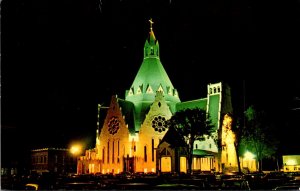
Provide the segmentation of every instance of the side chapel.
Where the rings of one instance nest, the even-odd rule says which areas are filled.
[[[222,142],[222,147],[218,148],[214,140],[208,137],[205,141],[195,141],[194,148],[193,170],[211,171],[209,170],[221,171],[229,167],[237,167],[236,156],[232,149],[232,142],[228,137],[230,131],[230,117],[226,114],[232,112],[231,97],[230,87],[222,82],[207,85],[207,97],[185,101],[180,100],[178,91],[173,85],[166,72],[160,60],[159,44],[156,38],[152,27],[153,23],[150,19],[150,31],[144,46],[144,59],[131,86],[125,92],[125,99],[113,95],[109,106],[106,110],[106,115],[103,124],[98,121],[98,125],[95,148],[86,150],[85,156],[80,156],[78,160],[77,169],[77,174],[96,173],[111,173],[115,174],[123,172],[142,172],[146,173],[151,172],[187,172],[187,163],[186,156],[182,155],[175,157],[174,152],[170,146],[174,141],[174,137],[171,132],[165,137],[168,130],[165,124],[168,119],[177,111],[196,107],[204,109],[208,112],[215,127],[215,133]],[[101,106],[98,104],[98,119]],[[177,145],[180,141],[175,141]]]

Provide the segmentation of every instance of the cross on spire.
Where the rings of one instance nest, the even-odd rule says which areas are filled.
[[[154,23],[152,20],[152,18],[149,19],[150,25],[150,29],[152,32],[152,26]]]

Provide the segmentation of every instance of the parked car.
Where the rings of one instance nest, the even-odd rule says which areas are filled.
[[[250,187],[248,181],[243,178],[230,178],[226,179],[223,179],[219,189],[224,190],[250,190]]]
[[[100,185],[95,182],[91,181],[89,182],[70,182],[66,183],[59,188],[59,190],[99,190],[101,188]]]
[[[25,190],[39,190],[39,185],[35,183],[29,183],[25,185]]]
[[[278,186],[274,189],[272,190],[300,190],[300,185],[281,185],[283,186]]]
[[[282,172],[272,172],[265,175],[262,180],[263,180],[263,186],[265,186],[261,189],[273,189],[278,186],[284,185],[286,183],[290,180],[287,176],[287,175]]]

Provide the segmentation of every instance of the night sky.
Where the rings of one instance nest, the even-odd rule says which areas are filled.
[[[47,0],[2,0],[1,5],[2,42],[1,95],[1,146],[2,162],[21,155],[12,149],[20,149],[24,153],[31,149],[46,147],[67,147],[72,140],[85,141],[89,148],[94,147],[98,103],[108,105],[113,93],[124,99],[125,90],[130,87],[143,60],[143,47],[149,31],[149,17],[153,18],[155,34],[160,44],[161,61],[180,97],[184,101],[206,97],[208,83],[218,82],[222,79],[231,85],[235,112],[240,114],[243,109],[243,80],[233,79],[245,79],[246,95],[246,106],[253,104],[259,108],[266,110],[273,120],[275,135],[280,135],[281,151],[285,153],[300,152],[299,145],[292,144],[299,136],[300,112],[296,108],[300,108],[300,75],[296,67],[299,62],[299,47],[300,1],[242,0],[204,0],[198,1],[152,0],[104,0],[100,1],[72,0],[51,1]]]

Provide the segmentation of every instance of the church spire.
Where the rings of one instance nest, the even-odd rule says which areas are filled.
[[[151,103],[154,101],[155,97],[157,91],[162,92],[166,100],[170,106],[171,110],[175,112],[175,107],[176,103],[180,102],[179,96],[177,91],[172,84],[160,60],[159,55],[159,46],[158,41],[155,37],[153,30],[153,22],[150,18],[149,23],[150,31],[148,36],[147,36],[144,47],[144,58],[139,70],[130,88],[125,92],[126,96],[125,97],[126,101],[131,101],[136,105],[140,104],[144,102]]]
[[[144,50],[144,59],[147,58],[151,57],[155,57],[159,59],[159,45],[154,34],[153,27],[154,21],[153,23],[152,18],[150,18],[149,21],[150,25],[150,29],[149,36],[145,43]]]
[[[156,39],[153,31],[153,27],[152,27],[154,23],[152,20],[152,18],[149,19],[150,25],[150,33],[149,31],[150,39],[150,43],[153,42],[155,43]]]

